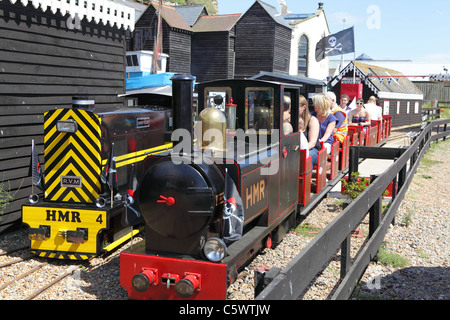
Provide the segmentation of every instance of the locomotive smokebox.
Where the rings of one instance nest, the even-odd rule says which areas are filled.
[[[184,129],[188,131],[190,135],[191,139],[191,145],[193,140],[193,118],[192,114],[193,100],[193,83],[195,79],[192,75],[186,74],[177,74],[171,78],[172,82],[172,96],[173,118],[173,129]]]

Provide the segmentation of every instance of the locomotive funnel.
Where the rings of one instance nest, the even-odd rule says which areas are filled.
[[[186,74],[177,74],[171,78],[172,82],[172,96],[173,118],[173,129],[184,129],[188,131],[190,135],[191,139],[191,145],[193,138],[193,118],[192,114],[193,98],[193,83],[195,79],[192,75]]]

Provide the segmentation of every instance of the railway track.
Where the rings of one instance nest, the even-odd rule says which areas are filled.
[[[130,243],[125,243],[115,251],[84,261],[58,260],[45,259],[31,254],[29,250],[29,245],[19,245],[14,249],[2,252],[2,247],[12,245],[10,240],[0,239],[0,300],[38,300],[57,299],[70,300],[83,299],[87,296],[82,287],[92,285],[97,287],[104,284],[99,282],[104,278],[108,279],[110,273],[118,275],[118,258],[120,251],[128,247]],[[83,279],[85,277],[99,280],[98,283],[91,281],[86,285]],[[16,238],[21,235],[20,231],[14,237]],[[108,263],[113,265],[109,271]],[[88,299],[96,299],[89,295]],[[121,286],[114,284],[115,288]]]
[[[0,284],[0,295],[3,299],[3,292],[9,289],[9,292],[16,292],[23,291],[15,287],[27,287],[27,282],[32,286],[31,290],[24,290],[20,295],[15,295],[17,300],[32,300],[46,290],[55,285],[81,268],[81,266],[74,265],[63,271],[55,272],[50,272],[51,266],[49,262],[38,259],[31,255],[29,251],[29,246],[21,246],[19,248],[1,253],[0,256],[0,272],[2,281]],[[35,285],[35,281],[29,279],[42,279],[42,284]],[[10,299],[11,297],[8,293],[5,298]],[[1,262],[3,259],[7,262]],[[16,255],[18,257],[10,257]]]

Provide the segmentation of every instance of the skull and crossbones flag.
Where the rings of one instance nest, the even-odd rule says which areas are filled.
[[[230,243],[234,242],[238,240],[242,237],[244,221],[244,214],[243,203],[241,197],[238,192],[234,182],[226,171],[225,176],[224,208],[222,219],[223,223],[222,230],[222,236],[226,243]]]
[[[316,61],[319,62],[327,56],[333,56],[340,55],[348,53],[355,52],[354,33],[354,27],[352,27],[336,33],[324,38],[319,41],[316,46],[316,51],[315,55],[316,57]]]

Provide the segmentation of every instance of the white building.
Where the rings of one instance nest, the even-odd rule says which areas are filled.
[[[309,14],[289,14],[284,17],[289,23],[292,28],[292,37],[290,63],[290,75],[296,75],[321,80],[326,80],[329,75],[329,58],[327,57],[320,62],[316,62],[315,55],[316,44],[323,38],[331,34],[329,28],[322,2],[315,13]]]

